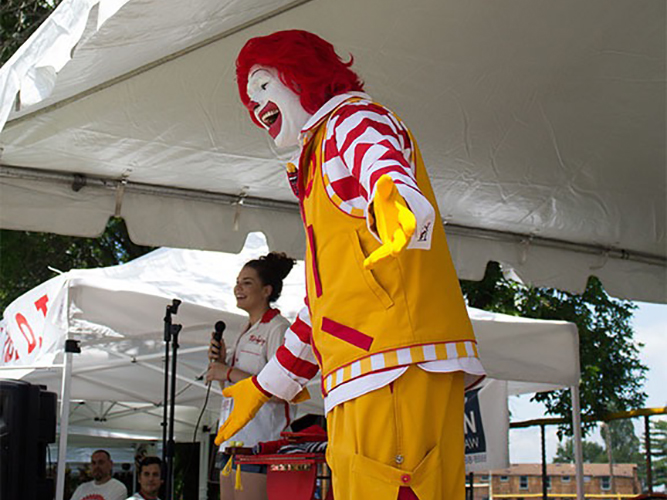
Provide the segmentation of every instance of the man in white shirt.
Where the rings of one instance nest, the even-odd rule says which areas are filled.
[[[91,469],[94,480],[80,485],[75,491],[70,500],[125,500],[127,497],[127,488],[123,483],[112,477],[113,462],[109,454],[106,450],[97,450],[91,456]]]
[[[140,463],[138,468],[137,475],[140,490],[126,500],[159,500],[158,496],[160,488],[163,482],[161,471],[161,462],[160,458],[153,456],[143,458]]]

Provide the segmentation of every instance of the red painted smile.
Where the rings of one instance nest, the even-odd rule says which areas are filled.
[[[273,102],[269,101],[257,115],[262,124],[266,126],[271,137],[275,139],[281,130],[282,120],[281,114],[279,109]]]

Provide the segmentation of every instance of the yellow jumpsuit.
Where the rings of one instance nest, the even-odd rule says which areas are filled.
[[[417,368],[416,364],[428,361],[477,356],[475,339],[448,249],[442,223],[434,226],[430,250],[408,250],[379,264],[371,270],[364,269],[363,260],[381,244],[367,228],[366,219],[343,212],[327,193],[328,178],[322,172],[322,146],[327,124],[325,120],[314,133],[301,156],[299,167],[302,215],[307,235],[306,270],[307,295],[312,325],[312,346],[322,372],[324,394],[352,379],[391,368],[408,365],[408,371],[391,384],[334,407],[328,416],[329,438],[328,460],[333,471],[335,496],[339,499],[395,498],[408,487],[422,500],[434,498],[464,499],[463,373],[433,373]],[[416,181],[422,193],[436,210],[436,221],[440,220],[436,201],[415,141],[412,163],[416,166]]]

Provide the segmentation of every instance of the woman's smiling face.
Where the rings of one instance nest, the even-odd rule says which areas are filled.
[[[261,280],[256,270],[248,266],[244,266],[241,270],[237,278],[234,289],[234,293],[237,303],[237,307],[247,312],[263,308],[268,305],[268,299],[273,288],[269,285],[263,285]]]
[[[258,122],[264,126],[278,147],[288,147],[297,145],[300,132],[308,120],[312,115],[305,111],[301,104],[299,96],[283,83],[275,69],[255,65],[250,72],[247,87],[247,93],[251,101],[250,106]]]

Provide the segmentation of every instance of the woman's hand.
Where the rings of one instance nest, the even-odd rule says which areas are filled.
[[[215,332],[211,332],[211,339],[208,352],[208,357],[211,362],[225,363],[226,354],[226,347],[223,338],[219,342],[215,338]]]
[[[214,380],[221,382],[227,381],[227,376],[229,369],[229,367],[223,363],[214,361],[209,364],[208,369],[206,373],[206,381],[210,382]]]

